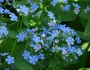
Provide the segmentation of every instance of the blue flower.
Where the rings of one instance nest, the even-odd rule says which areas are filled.
[[[50,26],[54,26],[55,25],[54,21],[51,21],[47,24]]]
[[[48,13],[48,17],[51,19],[55,19],[54,14],[50,11],[45,11]]]
[[[65,5],[62,9],[62,11],[66,11],[65,12],[70,10],[70,5]]]
[[[0,0],[1,3],[5,1],[4,0]]]
[[[32,13],[36,11],[37,10],[39,6],[38,5],[34,3],[33,5],[31,2],[31,8],[32,10],[31,11]]]
[[[11,70],[8,68],[4,68],[4,70]]]
[[[10,64],[14,63],[14,57],[12,57],[8,55],[6,59],[5,59],[8,64]]]
[[[77,37],[75,38],[77,43],[79,43],[80,45],[81,41],[79,36],[75,36]]]
[[[39,37],[35,35],[32,37],[33,42],[34,41],[35,42],[40,42],[40,37]]]
[[[68,0],[62,0],[63,3],[67,4]]]
[[[19,35],[16,36],[17,39],[18,37],[18,42],[23,41],[25,41],[23,40],[27,37],[27,33],[24,32],[20,32]]]
[[[4,13],[8,14],[12,13],[7,9],[6,10],[5,8]]]
[[[59,52],[60,48],[61,47],[56,46],[54,48],[53,46],[51,50],[53,51],[51,52]]]
[[[29,2],[32,0],[27,0]]]
[[[0,14],[3,14],[4,13],[4,9],[0,6]]]
[[[20,12],[21,12],[25,15],[23,16],[27,16],[29,11],[29,9],[24,5],[22,6],[20,6]]]
[[[9,15],[11,20],[13,21],[17,21],[18,17],[13,13],[12,13]]]
[[[45,58],[45,57],[43,53],[39,53],[38,58],[42,60],[46,59]]]
[[[60,32],[61,31],[55,30],[53,30],[51,34],[52,37],[58,37],[58,36]]]
[[[84,12],[87,13],[90,9],[90,7],[88,5],[85,10],[84,8]]]
[[[80,7],[78,4],[72,3],[73,6],[77,8],[81,8]]]
[[[52,0],[51,5],[55,6],[58,2],[58,0]]]
[[[73,3],[71,4],[75,7],[74,11],[77,15],[78,13],[80,10],[79,11],[80,6],[77,4]]]
[[[73,45],[74,43],[74,39],[75,38],[70,37],[66,38],[66,41],[68,45]]]
[[[29,60],[30,52],[29,53],[26,49],[22,55],[24,58],[25,59],[28,61]]]
[[[10,53],[5,53],[7,52],[3,53],[0,53],[0,56],[5,56],[9,54]]]
[[[8,33],[7,28],[4,26],[2,26],[1,29],[4,35],[7,35]]]
[[[82,55],[83,54],[80,48],[78,48],[76,52],[78,56]]]
[[[41,44],[36,45],[34,46],[35,52],[39,51],[41,48]]]
[[[38,60],[38,56],[36,55],[34,56],[30,56],[29,59],[29,63],[31,63],[31,64],[35,65]]]

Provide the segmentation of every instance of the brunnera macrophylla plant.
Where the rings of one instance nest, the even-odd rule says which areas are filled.
[[[75,2],[73,2],[69,4],[69,1],[67,0],[27,0],[20,1],[18,0],[11,0],[13,1],[5,0],[0,0],[0,46],[0,65],[1,69],[6,70],[19,70],[17,69],[24,70],[36,70],[35,67],[38,70],[64,70],[65,67],[68,66],[69,63],[73,63],[78,61],[78,57],[82,55],[84,53],[80,46],[81,42],[80,37],[75,31],[75,30],[71,28],[61,24],[63,20],[64,21],[71,21],[75,19],[80,12],[81,6]],[[90,7],[88,6],[82,11],[86,14],[90,11]],[[71,12],[70,18],[65,16],[70,12]],[[62,14],[63,12],[65,15]],[[72,15],[72,12],[74,14]],[[54,8],[55,10],[52,9]],[[7,46],[9,47],[6,47]],[[37,66],[38,65],[40,66]]]

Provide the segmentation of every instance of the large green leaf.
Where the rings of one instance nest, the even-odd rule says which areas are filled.
[[[90,68],[81,68],[78,70],[90,70]]]
[[[13,30],[11,31],[9,31],[8,35],[9,37],[13,37],[17,35],[17,31]]]
[[[61,15],[61,21],[72,21],[74,20],[79,16],[72,11],[69,11],[67,14]]]
[[[85,36],[84,37],[83,32],[80,31],[76,31],[78,35],[79,35],[81,39],[88,41],[90,41],[90,36]]]
[[[49,67],[56,67],[57,63],[58,65],[58,60],[54,59],[52,59],[49,63]]]
[[[80,20],[84,28],[87,24],[87,20],[83,18],[80,18]]]
[[[89,19],[90,15],[89,15],[82,10],[80,14],[79,13],[79,17],[83,18],[87,20]]]
[[[23,57],[18,56],[15,60],[15,64],[18,69],[23,70],[32,70],[34,69],[30,66],[31,65],[27,63],[23,58]]]
[[[90,19],[89,19],[85,28],[84,35],[86,36],[90,36]]]
[[[28,19],[24,18],[23,21],[24,25],[27,27],[29,27],[29,23]]]

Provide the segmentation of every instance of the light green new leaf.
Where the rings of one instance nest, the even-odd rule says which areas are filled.
[[[78,70],[90,70],[90,68],[81,68]]]

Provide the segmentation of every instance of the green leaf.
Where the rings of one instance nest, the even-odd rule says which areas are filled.
[[[80,18],[80,20],[84,28],[87,24],[87,20],[83,18]]]
[[[82,10],[80,14],[79,13],[79,17],[83,18],[88,20],[90,16]]]
[[[73,21],[74,20],[79,16],[77,15],[72,11],[68,12],[67,14],[61,15],[61,20],[64,21]]]
[[[80,31],[76,31],[78,35],[79,35],[81,39],[88,41],[90,41],[90,36],[85,36],[84,37],[83,32]]]
[[[78,70],[90,70],[90,68],[81,68]]]
[[[17,35],[17,31],[12,30],[11,32],[10,30],[8,36],[11,37],[13,37]]]
[[[18,56],[15,60],[15,65],[18,69],[23,70],[32,70],[34,69],[30,66],[31,65],[27,63],[22,57]]]
[[[89,19],[85,28],[84,35],[86,36],[90,36],[90,19]]]
[[[23,21],[24,25],[28,27],[29,27],[29,21],[28,20],[24,18]]]
[[[54,67],[58,64],[58,60],[54,59],[52,59],[49,63],[49,67]]]

